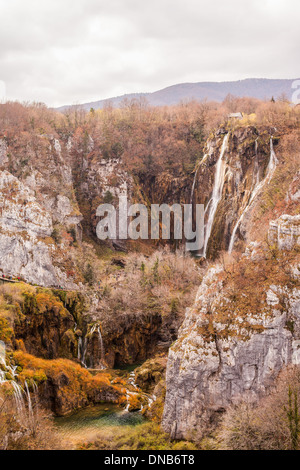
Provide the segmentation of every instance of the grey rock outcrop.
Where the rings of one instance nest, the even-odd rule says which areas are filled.
[[[255,401],[261,396],[266,393],[283,367],[289,364],[300,364],[300,288],[283,285],[269,285],[263,292],[259,308],[240,313],[242,309],[235,306],[232,294],[222,282],[223,267],[219,265],[209,269],[200,287],[193,307],[187,310],[184,322],[180,330],[178,339],[169,351],[166,380],[167,390],[162,426],[175,439],[200,439],[205,431],[212,426],[217,418],[229,405],[245,399]],[[284,223],[284,228],[281,232],[279,245],[292,248],[295,242],[291,243],[291,232],[294,238],[294,226],[299,217],[284,217],[271,224],[269,236],[273,236],[275,227],[280,227]],[[291,277],[299,280],[299,272],[297,266],[290,266]],[[244,256],[258,263],[263,262],[249,250]],[[229,315],[223,315],[224,307],[228,307]],[[287,232],[287,221],[290,225]]]
[[[35,197],[34,192],[7,171],[1,171],[0,176],[0,270],[6,275],[19,276],[30,282],[45,286],[59,285],[75,287],[72,282],[68,281],[66,276],[59,268],[54,265],[54,257],[56,249],[53,241],[50,237],[53,229],[51,215],[39,205]]]
[[[2,165],[8,163],[7,149],[7,145],[4,139],[0,139],[0,165]]]
[[[291,215],[284,214],[276,220],[270,222],[270,227],[268,236],[270,244],[275,244],[281,250],[285,249],[288,250],[292,249],[296,245],[300,246],[300,215],[291,216]]]

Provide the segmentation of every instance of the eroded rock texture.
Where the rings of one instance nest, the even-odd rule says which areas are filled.
[[[259,278],[249,279],[248,284],[241,284],[238,293],[229,282],[225,282],[224,267],[218,266],[211,268],[206,275],[199,289],[194,306],[187,310],[185,320],[179,332],[179,337],[175,344],[170,348],[167,369],[167,391],[163,421],[163,428],[175,438],[197,439],[213,424],[219,413],[225,410],[228,405],[245,399],[255,400],[267,391],[282,368],[289,364],[300,364],[300,316],[299,261],[295,253],[294,263],[284,265],[289,272],[289,277],[280,279],[280,271],[276,278],[276,284],[272,284],[271,279],[262,286]],[[269,235],[278,245],[279,249],[292,248],[295,242],[291,243],[291,236],[298,221],[298,216],[292,217],[284,216],[271,224]],[[245,270],[252,263],[250,269],[259,271],[259,266],[266,270],[267,262],[262,255],[258,256],[257,247],[252,246],[242,260]],[[284,230],[280,229],[280,237],[274,237],[274,227],[280,227],[284,221]]]

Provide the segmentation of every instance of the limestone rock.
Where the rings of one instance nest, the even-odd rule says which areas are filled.
[[[292,290],[284,286],[271,285],[265,292],[260,311],[248,311],[245,319],[234,313],[229,321],[218,314],[221,306],[228,302],[229,309],[234,307],[222,283],[218,278],[218,273],[222,273],[221,265],[210,269],[204,278],[198,292],[194,306],[187,310],[185,320],[180,330],[178,339],[169,351],[166,380],[167,389],[162,426],[175,439],[199,439],[229,405],[246,398],[255,401],[268,390],[282,368],[290,363],[299,364],[300,358],[300,290],[296,288]]]
[[[40,206],[36,199],[33,191],[22,183],[15,177],[5,170],[0,173],[0,270],[6,275],[11,275],[15,277],[21,277],[29,282],[45,286],[59,285],[76,287],[72,283],[68,282],[66,276],[59,268],[54,266],[53,260],[56,248],[50,237],[53,229],[51,215]]]
[[[284,214],[276,220],[270,222],[270,226],[268,236],[270,244],[275,244],[281,250],[290,250],[296,245],[300,246],[300,215],[291,216],[291,215]]]
[[[0,165],[4,165],[4,164],[8,163],[7,149],[7,145],[4,139],[0,139]]]

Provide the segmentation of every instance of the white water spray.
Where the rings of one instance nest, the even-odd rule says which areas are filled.
[[[244,217],[250,208],[253,202],[257,195],[265,185],[269,183],[272,178],[278,162],[276,155],[273,148],[273,141],[271,136],[270,143],[270,157],[267,169],[265,178],[259,182],[259,172],[258,163],[256,159],[257,169],[256,178],[256,182],[252,191],[251,192],[251,196],[247,204],[237,222],[233,230],[230,241],[228,251],[230,253],[232,253],[236,237],[236,233]],[[256,149],[257,152],[257,146]]]
[[[83,366],[83,367],[87,368],[86,359],[87,346],[88,342],[87,337],[85,337],[83,343],[82,348],[82,352],[81,363]]]
[[[204,241],[203,256],[206,257],[208,244],[211,233],[215,215],[217,210],[218,205],[221,198],[224,184],[226,165],[226,161],[223,159],[227,146],[229,135],[230,134],[226,134],[223,141],[219,158],[216,165],[214,184],[212,196],[206,207],[205,212],[209,209],[207,223],[205,226],[205,234]]]
[[[27,401],[28,407],[28,423],[32,431],[34,428],[35,422],[35,418],[32,403],[31,396],[27,382],[26,380],[25,383],[25,388]]]
[[[105,350],[100,325],[96,324],[94,324],[91,329],[90,331],[85,337],[82,346],[82,340],[83,339],[79,338],[78,343],[78,358],[79,360],[81,356],[81,364],[86,368],[87,368],[86,361],[86,355],[89,339],[91,339],[95,332],[97,331],[98,335],[99,344],[100,350],[100,356],[101,368],[105,370],[106,367],[103,361],[104,361],[105,357]],[[81,353],[82,350],[82,355]]]
[[[97,329],[98,333],[99,340],[100,346],[100,360],[102,361],[104,359],[105,353],[104,345],[102,336],[100,327],[99,325]]]
[[[135,373],[136,372],[132,371],[129,376],[128,383],[133,387],[138,390],[138,387],[136,383],[135,382]]]
[[[0,385],[7,383],[11,384],[13,391],[14,400],[16,405],[17,413],[17,418],[26,421],[31,427],[34,423],[34,419],[32,403],[27,381],[25,381],[25,390],[16,382],[17,376],[17,371],[16,373],[17,366],[12,366],[9,364],[7,364],[4,358],[0,358],[0,365],[3,367],[0,370]],[[26,394],[28,409],[28,415],[26,414],[26,410],[24,397]],[[8,373],[12,378],[11,380],[6,379]]]
[[[78,348],[77,357],[80,362],[81,357],[82,343],[82,337],[79,337],[78,340]]]

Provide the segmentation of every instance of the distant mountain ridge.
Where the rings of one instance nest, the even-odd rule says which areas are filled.
[[[261,99],[266,99],[277,98],[284,93],[290,100],[294,91],[292,87],[293,79],[259,79],[253,78],[236,81],[220,82],[205,82],[176,84],[154,92],[148,93],[132,93],[97,101],[81,104],[84,109],[89,110],[90,108],[101,109],[106,105],[110,103],[113,107],[118,107],[124,99],[131,99],[143,97],[153,106],[157,106],[176,105],[182,101],[191,100],[204,100],[221,102],[229,94],[240,97],[251,97]],[[62,112],[71,106],[67,105],[56,109]]]

